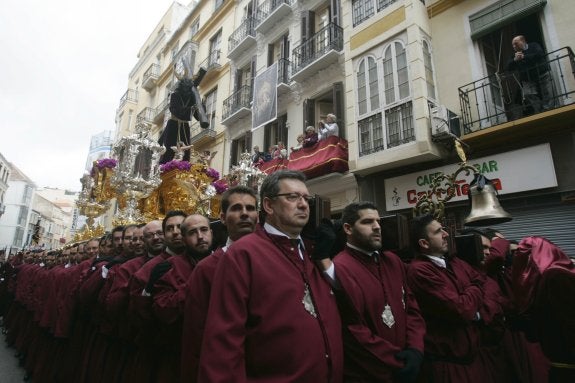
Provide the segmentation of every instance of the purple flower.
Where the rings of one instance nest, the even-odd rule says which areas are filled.
[[[165,173],[176,169],[184,171],[188,171],[191,167],[191,163],[186,161],[177,160],[173,160],[161,165],[160,166],[160,171],[161,173]]]
[[[228,188],[228,186],[225,180],[224,179],[220,179],[211,183],[211,184],[216,190],[217,194],[221,194],[227,190]]]
[[[112,158],[106,158],[98,160],[97,159],[96,166],[100,169],[109,168],[111,169],[116,167],[117,165],[117,160]]]
[[[219,179],[220,177],[220,175],[218,171],[210,167],[204,170],[205,174],[207,175],[214,180],[214,181]]]

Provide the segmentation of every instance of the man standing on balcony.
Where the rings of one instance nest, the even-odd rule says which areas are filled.
[[[524,107],[530,107],[533,113],[539,113],[543,111],[549,110],[554,107],[553,86],[549,68],[543,49],[539,44],[535,42],[527,43],[524,36],[518,35],[513,38],[512,43],[514,54],[513,58],[508,63],[507,70],[515,70],[519,72],[521,84],[522,100]]]

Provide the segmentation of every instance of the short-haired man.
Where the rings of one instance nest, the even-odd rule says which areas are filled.
[[[195,381],[197,377],[199,358],[206,316],[208,308],[212,282],[216,267],[221,257],[234,242],[255,230],[258,221],[257,196],[251,188],[244,186],[235,186],[222,193],[220,219],[227,230],[228,236],[225,246],[218,248],[209,256],[198,263],[188,281],[186,287],[182,341],[181,382]]]
[[[342,216],[343,229],[347,238],[346,248],[334,258],[338,281],[345,292],[350,299],[354,309],[351,313],[341,310],[342,320],[344,324],[345,380],[352,382],[415,382],[423,356],[425,324],[416,301],[407,283],[405,266],[397,255],[389,251],[381,252],[382,244],[382,236],[377,207],[372,202],[356,202],[345,207]]]
[[[153,311],[160,326],[164,344],[158,345],[164,349],[158,361],[158,372],[157,377],[158,381],[173,382],[178,381],[180,370],[180,356],[179,348],[181,340],[184,296],[185,292],[185,285],[197,263],[211,253],[212,239],[212,233],[208,218],[199,214],[191,214],[185,218],[181,225],[182,234],[186,249],[185,254],[173,256],[156,266],[150,275],[161,274],[154,283],[152,287],[147,287],[153,298]]]
[[[485,277],[477,272],[467,263],[456,257],[450,258],[447,254],[449,233],[430,214],[413,218],[411,229],[411,238],[417,255],[408,268],[408,283],[415,295],[426,323],[425,347],[426,361],[423,368],[425,376],[433,381],[450,382],[486,382],[490,380],[478,357],[480,343],[479,330],[480,311],[484,302],[484,285]]]
[[[322,271],[315,267],[302,243],[300,234],[309,219],[309,201],[311,197],[306,186],[304,173],[282,169],[267,176],[260,189],[260,199],[265,215],[265,226],[239,239],[221,257],[214,276],[204,336],[201,350],[199,372],[199,381],[212,382],[244,382],[257,380],[271,382],[342,382],[343,356],[341,325],[336,303],[329,284],[324,278]]]

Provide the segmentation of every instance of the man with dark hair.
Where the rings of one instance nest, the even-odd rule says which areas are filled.
[[[337,275],[337,280],[351,301],[351,306],[340,310],[344,324],[345,380],[351,382],[415,382],[423,356],[425,324],[416,301],[407,284],[405,266],[397,255],[388,251],[381,252],[382,240],[377,207],[372,202],[356,202],[345,207],[342,216],[343,229],[347,238],[346,248],[334,258]]]
[[[198,381],[213,382],[242,382],[255,380],[270,382],[342,382],[343,356],[340,321],[335,300],[329,284],[324,278],[322,271],[315,267],[299,235],[309,219],[309,201],[312,197],[305,184],[305,174],[282,169],[267,176],[261,187],[260,199],[265,215],[265,226],[237,240],[221,257],[214,276],[204,335],[201,352]]]
[[[100,238],[99,243],[98,254],[98,258],[101,257],[107,257],[111,255],[113,247],[112,235],[111,233],[107,233]]]
[[[220,247],[209,256],[199,262],[186,284],[185,293],[184,321],[182,339],[181,382],[195,381],[197,377],[199,360],[205,320],[208,308],[212,283],[217,264],[222,256],[233,243],[245,235],[252,233],[255,229],[258,221],[257,200],[256,194],[251,188],[244,186],[236,186],[227,190],[222,194],[220,220],[227,229],[228,237],[224,247]]]
[[[424,374],[428,379],[438,382],[486,382],[490,380],[483,368],[478,357],[480,343],[479,322],[481,318],[479,312],[484,302],[484,287],[485,277],[477,272],[465,262],[455,257],[451,258],[447,255],[449,235],[439,222],[429,215],[414,218],[411,225],[412,240],[417,257],[410,264],[407,275],[408,283],[416,297],[427,326],[425,338],[425,361],[423,367]]]
[[[161,274],[163,270],[166,270],[151,287],[149,282],[146,289],[153,296],[153,310],[160,327],[162,343],[157,345],[162,349],[158,363],[158,369],[157,380],[163,382],[177,382],[180,374],[180,353],[179,347],[181,343],[183,308],[185,289],[185,285],[197,263],[211,253],[212,237],[209,220],[205,216],[198,214],[191,214],[185,218],[181,225],[181,230],[186,249],[184,254],[172,256],[155,267],[151,274]]]
[[[110,255],[116,256],[120,255],[123,249],[122,248],[123,242],[124,226],[120,225],[115,227],[114,227],[111,234],[112,236],[112,249],[113,249]]]

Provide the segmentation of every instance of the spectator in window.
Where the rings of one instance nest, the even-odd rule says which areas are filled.
[[[319,126],[319,135],[318,139],[321,141],[326,139],[330,136],[339,136],[339,130],[338,126],[336,122],[336,116],[330,113],[326,117],[325,121],[321,120],[318,124]]]
[[[299,134],[297,137],[297,143],[299,143],[295,146],[290,148],[292,152],[300,150],[303,146],[305,135],[303,134]]]
[[[308,126],[306,129],[306,134],[303,143],[303,147],[306,148],[314,146],[318,141],[318,135],[315,131],[315,128],[312,126]]]
[[[252,162],[253,164],[257,164],[264,161],[265,155],[264,153],[259,150],[259,146],[255,145],[257,146],[252,147],[254,152],[252,156]]]

